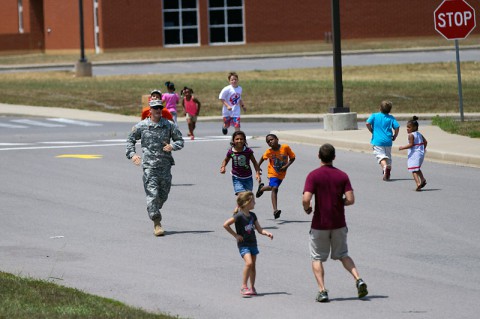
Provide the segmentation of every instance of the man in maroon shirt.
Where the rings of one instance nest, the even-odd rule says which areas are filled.
[[[314,211],[310,233],[310,252],[312,260],[312,269],[318,285],[319,291],[316,297],[317,302],[329,302],[328,293],[324,285],[324,273],[323,262],[327,261],[329,255],[332,260],[340,260],[345,268],[355,279],[359,298],[365,297],[368,293],[366,283],[360,278],[353,259],[348,255],[347,236],[348,230],[346,224],[344,206],[353,205],[355,200],[353,190],[348,175],[332,165],[335,158],[335,148],[329,144],[325,144],[320,147],[319,156],[322,165],[308,174],[305,184],[302,201],[304,211],[308,214]],[[311,202],[315,196],[315,209],[313,210]]]

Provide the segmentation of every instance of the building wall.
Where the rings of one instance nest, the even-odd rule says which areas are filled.
[[[420,36],[433,36],[438,34],[434,28],[434,18],[433,13],[442,0],[409,0],[395,1],[363,0],[361,1],[343,1],[341,6],[342,38],[348,39],[353,38],[378,38],[397,37]]]
[[[330,12],[330,0],[286,1],[264,0],[260,1],[254,0],[244,0],[245,13],[246,43],[263,42],[302,41],[323,39],[325,31],[330,31],[331,27]]]
[[[433,13],[442,0],[405,0],[401,1],[381,0],[363,0],[361,1],[340,1],[340,7],[341,35],[342,39],[402,37],[415,36],[433,36],[439,34],[434,30]],[[245,0],[245,12],[246,19],[245,24],[247,32],[246,43],[259,42],[322,40],[325,36],[325,32],[331,32],[331,0],[305,1]],[[474,33],[480,33],[479,26]],[[468,0],[473,3],[480,0]],[[479,7],[476,11],[478,17]]]
[[[45,46],[47,50],[71,50],[80,48],[80,28],[79,5],[78,1],[73,1],[43,0],[45,9],[44,20]],[[94,41],[93,2],[90,0],[83,0],[83,7],[84,33],[84,42],[85,48],[94,49]]]
[[[163,40],[162,27],[163,23],[162,10],[162,0],[144,0],[140,1],[126,0],[102,0],[100,17],[101,25],[101,45],[102,49],[122,48],[149,47],[158,47],[163,46]]]
[[[0,52],[19,51],[34,51],[38,50],[43,51],[45,47],[43,36],[43,0],[27,0],[23,1],[23,23],[24,33],[19,33],[18,5],[16,0],[1,0],[0,21]]]
[[[0,18],[0,35],[9,34],[13,34],[18,33],[18,14],[17,1],[1,1]]]
[[[78,0],[24,0],[24,35],[18,32],[17,0],[1,0],[0,19],[0,51],[23,50],[78,50],[80,44]],[[293,41],[325,40],[325,33],[331,31],[331,0],[306,0],[298,1],[276,0],[244,0],[244,13],[245,43]],[[363,0],[361,1],[340,1],[341,19],[341,38],[346,39],[426,36],[441,36],[434,30],[433,13],[442,0],[405,0],[401,1],[385,0]],[[162,14],[162,0],[99,0],[99,23],[100,35],[99,42],[101,50],[156,47],[163,47]],[[94,23],[93,0],[83,0],[84,26],[84,44],[86,49],[94,49]],[[200,45],[209,45],[208,14],[208,0],[198,0],[199,18]],[[480,0],[467,0],[476,10],[478,25],[480,12]],[[480,34],[480,26],[477,26],[472,34]]]

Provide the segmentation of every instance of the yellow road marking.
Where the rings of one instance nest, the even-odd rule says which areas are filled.
[[[58,158],[71,158],[88,159],[99,159],[104,157],[102,155],[86,154],[62,154],[64,155],[59,155],[55,157]]]

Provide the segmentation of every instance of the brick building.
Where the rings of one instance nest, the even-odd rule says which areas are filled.
[[[154,48],[174,46],[206,46],[291,41],[324,41],[325,33],[331,31],[331,0],[306,0],[298,1],[276,0],[83,0],[85,48],[99,52],[117,49],[140,48]],[[69,50],[78,50],[80,41],[79,22],[79,0],[0,0],[0,52],[37,51],[43,52]],[[342,39],[381,38],[428,36],[439,36],[433,26],[433,12],[443,0],[361,0],[340,0]],[[480,0],[468,0],[478,13]],[[473,33],[480,34],[479,27]]]

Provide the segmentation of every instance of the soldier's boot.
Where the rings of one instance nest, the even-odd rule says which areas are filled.
[[[157,236],[163,236],[165,232],[161,225],[160,220],[158,219],[156,220],[154,220],[154,235]]]

